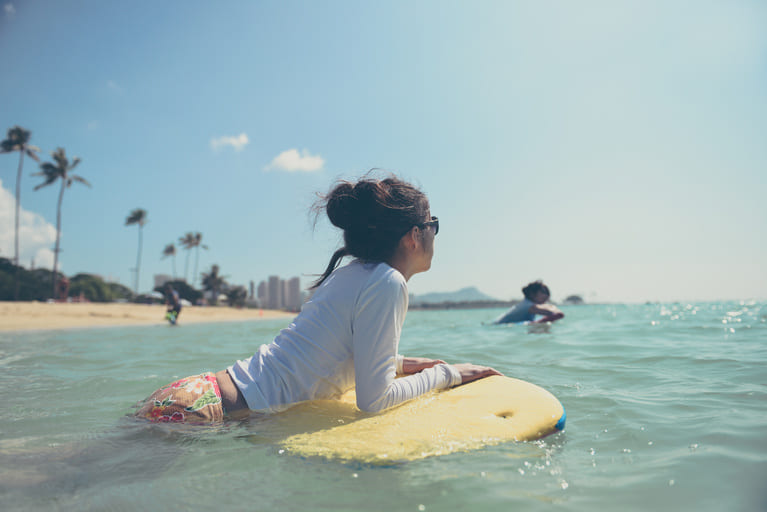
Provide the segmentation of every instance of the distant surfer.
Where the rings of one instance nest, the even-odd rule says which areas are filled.
[[[547,304],[550,297],[550,290],[541,280],[528,283],[522,290],[524,297],[522,301],[516,304],[509,310],[493,322],[499,324],[528,322],[543,323],[549,323],[563,318],[564,314],[557,307],[552,304]],[[539,320],[535,320],[536,315],[543,316]]]
[[[166,295],[166,305],[168,306],[166,315],[166,319],[174,326],[177,322],[182,307],[179,294],[168,282],[165,287]]]

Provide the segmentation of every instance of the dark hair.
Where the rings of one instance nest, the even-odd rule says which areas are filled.
[[[544,292],[545,294],[550,296],[549,288],[540,280],[532,282],[521,289],[525,297],[530,300],[539,292]]]
[[[422,223],[428,218],[429,203],[424,193],[412,185],[393,176],[380,180],[366,176],[355,182],[339,181],[326,196],[321,196],[315,207],[317,214],[325,210],[331,223],[335,226],[343,230],[344,245],[333,254],[325,271],[311,288],[317,288],[335,269],[344,256],[350,255],[365,261],[377,262],[386,261],[392,257],[398,246],[400,239],[414,226]]]

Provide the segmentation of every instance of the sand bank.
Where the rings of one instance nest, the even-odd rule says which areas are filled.
[[[54,303],[32,302],[0,302],[0,331],[53,329],[110,326],[165,324],[166,306],[118,303]],[[194,323],[240,321],[279,318],[292,318],[296,314],[279,311],[252,309],[240,309],[225,307],[205,307],[189,306],[182,310],[178,324],[190,324]]]

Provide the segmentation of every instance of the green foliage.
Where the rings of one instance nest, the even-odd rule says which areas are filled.
[[[209,273],[203,273],[203,277],[202,281],[204,290],[212,292],[213,296],[211,303],[215,306],[218,301],[218,297],[220,293],[228,288],[228,284],[223,276],[220,275],[220,268],[217,264],[213,264]]]
[[[196,304],[198,300],[202,297],[202,293],[189,285],[183,280],[174,280],[168,282],[179,294],[180,298],[188,300],[193,304]],[[154,288],[154,291],[165,294],[165,285]]]
[[[247,297],[247,291],[245,287],[241,286],[231,286],[226,292],[227,297],[229,305],[235,307],[242,307],[245,305],[245,301]]]
[[[52,274],[48,269],[42,269],[28,270],[22,267],[17,267],[9,260],[5,258],[0,258],[0,300],[14,300],[14,293],[13,282],[15,271],[19,272],[20,291],[18,300],[25,301],[43,301],[50,298]],[[70,279],[69,297],[78,297],[82,294],[87,300],[94,302],[110,302],[120,299],[132,299],[132,292],[126,287],[116,283],[108,283],[99,277],[91,274],[79,274]],[[58,281],[65,276],[58,273]]]
[[[126,226],[134,224],[138,224],[140,226],[144,226],[148,222],[147,219],[148,214],[146,210],[138,208],[131,211],[125,222]]]
[[[51,272],[46,269],[36,269],[31,271],[19,266],[14,265],[11,260],[4,258],[0,258],[0,300],[15,300],[14,293],[14,276],[18,270],[19,280],[19,296],[17,300],[24,301],[44,301],[51,297]]]
[[[70,281],[69,294],[72,297],[78,297],[82,294],[86,299],[92,302],[112,302],[116,300],[123,299],[129,300],[133,297],[133,293],[125,286],[115,283],[108,283],[98,276],[84,273],[75,275]]]

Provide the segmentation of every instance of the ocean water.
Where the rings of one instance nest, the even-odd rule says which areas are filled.
[[[141,510],[182,509],[364,511],[560,510],[565,511],[626,510],[767,511],[767,302],[742,302],[572,306],[563,308],[568,317],[546,329],[482,325],[500,314],[502,310],[410,311],[400,345],[401,353],[491,365],[505,374],[541,385],[558,397],[568,412],[565,431],[534,442],[504,444],[415,461],[373,465],[294,456],[279,447],[280,432],[255,419],[216,427],[148,426],[125,418],[137,401],[176,377],[221,369],[267,342],[286,324],[285,320],[222,324],[135,327],[0,333],[0,388],[3,392],[0,419],[0,510]]]

